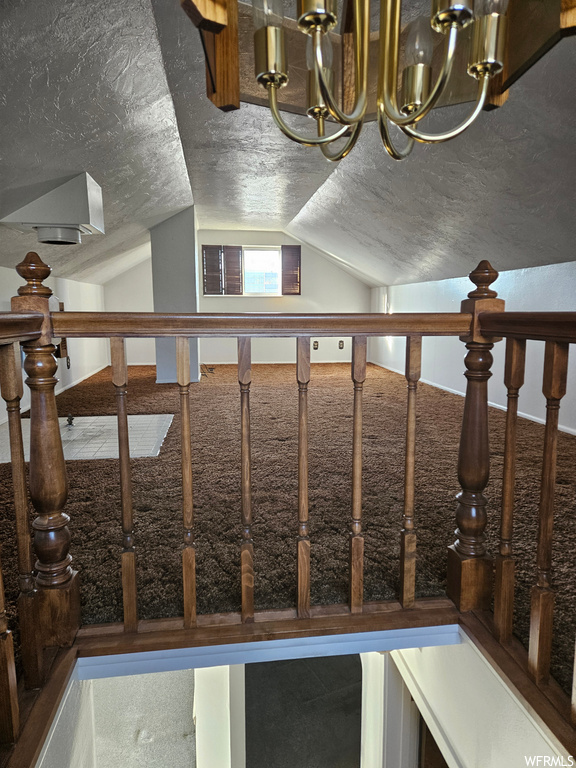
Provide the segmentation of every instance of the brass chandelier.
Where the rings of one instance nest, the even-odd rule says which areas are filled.
[[[416,142],[440,143],[458,136],[472,124],[485,105],[491,79],[502,71],[505,45],[507,0],[474,0],[449,4],[449,0],[432,0],[430,20],[422,17],[410,23],[408,30],[399,99],[398,94],[399,47],[401,28],[401,0],[381,0],[380,35],[377,99],[377,119],[383,144],[393,159],[401,160],[408,156]],[[353,7],[355,104],[348,114],[339,107],[333,92],[332,52],[329,33],[338,23],[337,0],[297,0],[298,28],[307,35],[308,99],[307,114],[316,121],[316,136],[301,136],[286,124],[278,109],[278,90],[288,83],[288,74],[282,0],[252,0],[255,31],[254,38],[256,79],[268,92],[269,106],[275,123],[288,138],[305,146],[318,146],[329,160],[338,161],[351,152],[360,134],[367,109],[369,43],[370,33],[369,0],[351,0]],[[439,102],[451,74],[461,30],[470,24],[474,24],[467,73],[478,81],[476,101],[473,111],[464,121],[451,130],[436,135],[421,130],[420,123]],[[444,35],[443,57],[440,72],[432,84],[432,29]],[[390,133],[389,123],[395,124],[408,138],[402,147],[397,147]],[[334,152],[329,144],[345,139],[343,146]],[[326,133],[327,124],[337,124],[337,130]]]

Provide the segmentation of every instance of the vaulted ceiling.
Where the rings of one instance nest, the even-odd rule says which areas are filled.
[[[572,38],[562,41],[514,85],[505,107],[487,113],[463,136],[444,145],[419,146],[405,163],[396,163],[383,152],[375,123],[366,124],[356,149],[336,167],[318,152],[292,143],[278,132],[266,108],[244,104],[238,112],[221,113],[206,99],[204,63],[200,37],[175,0],[47,0],[33,4],[25,0],[0,0],[0,212],[7,212],[18,188],[87,171],[102,185],[107,235],[86,237],[82,246],[38,246],[58,276],[95,281],[113,273],[115,264],[147,239],[148,228],[194,203],[201,228],[282,230],[345,263],[371,284],[397,284],[466,274],[480,258],[488,258],[501,270],[573,260],[576,224],[573,208],[576,179],[573,120],[576,101],[576,44]],[[35,243],[35,237],[0,227],[0,265],[13,267]],[[455,124],[465,107],[442,109],[430,122]],[[310,128],[308,119],[290,115],[293,124]],[[408,2],[408,15],[424,4]]]

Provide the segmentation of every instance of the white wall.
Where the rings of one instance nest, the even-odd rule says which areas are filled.
[[[259,297],[250,298],[241,296],[203,296],[200,290],[199,311],[218,313],[265,312],[298,313],[370,312],[370,288],[365,284],[340,268],[314,248],[302,244],[301,275],[301,296]],[[263,245],[300,244],[295,240],[280,232],[199,230],[197,236],[199,259],[202,245]],[[252,358],[255,363],[295,362],[295,339],[255,339],[252,344]],[[235,339],[202,339],[200,343],[200,358],[202,363],[235,363],[237,359],[237,347]],[[312,362],[349,361],[351,356],[351,338],[344,338],[344,350],[338,350],[338,338],[319,338],[319,350],[311,352]],[[198,274],[202,274],[200,261]]]
[[[245,680],[244,665],[224,665],[195,669],[194,719],[196,728],[196,765],[200,768],[246,768],[245,717]]]
[[[370,652],[361,654],[362,670],[362,699],[361,768],[417,768],[419,754],[420,714],[410,695],[409,691],[391,658],[389,653]]]
[[[576,262],[502,272],[493,287],[506,302],[506,311],[576,311]],[[459,312],[461,302],[473,287],[467,277],[440,281],[387,287],[388,312]],[[448,390],[463,394],[465,390],[464,366],[465,346],[456,338],[426,337],[423,341],[422,380]],[[533,341],[527,343],[526,374],[525,384],[520,392],[519,411],[525,417],[542,422],[545,418],[545,401],[541,393],[542,382],[544,342]],[[399,336],[373,340],[369,350],[369,359],[373,362],[396,371],[404,372],[405,340]],[[569,365],[568,391],[560,406],[560,428],[576,434],[576,350],[571,351],[572,358]],[[493,374],[489,382],[489,398],[492,405],[506,407],[506,389],[503,382],[505,341],[495,344]],[[383,302],[376,292],[381,289],[373,289],[373,306],[380,304],[380,311],[384,311]]]
[[[198,311],[198,282],[196,250],[196,220],[194,206],[190,206],[150,229],[153,298],[155,312],[194,313]],[[176,342],[174,338],[157,338],[155,342],[156,356],[156,382],[161,383],[177,382]],[[197,382],[201,378],[198,339],[192,338],[188,341],[190,361],[190,376],[192,381]]]
[[[73,679],[68,686],[37,762],[34,768],[64,768],[68,766],[76,766],[84,768],[97,768],[95,746],[93,694],[93,681],[80,681]]]
[[[104,307],[106,312],[153,312],[152,268],[151,259],[149,258],[104,284]],[[128,339],[126,343],[127,361],[129,365],[154,365],[156,361],[155,341],[152,337],[143,339]]]
[[[60,381],[56,387],[56,394],[68,388],[88,377],[108,364],[109,360],[107,342],[101,339],[69,339],[68,346],[71,368],[67,369],[66,360],[59,360],[57,377]],[[60,300],[64,302],[66,311],[102,311],[104,307],[104,296],[102,286],[60,278],[49,278],[46,283]],[[0,311],[10,311],[10,302],[23,282],[14,270],[0,267]],[[21,406],[24,411],[29,407],[29,397],[27,387],[24,387],[24,396]],[[0,424],[8,419],[4,408],[0,408]]]
[[[558,761],[550,764],[569,765],[568,756],[562,745],[514,689],[508,686],[505,679],[467,637],[463,636],[463,644],[392,651],[391,656],[450,768],[476,768],[483,766],[494,768],[514,768],[528,765],[524,756],[545,756]]]
[[[298,296],[270,297],[215,296],[207,297],[200,295],[199,313],[277,312],[299,313],[370,312],[370,288],[323,256],[315,249],[302,245],[302,294]],[[148,259],[104,284],[104,302],[106,311],[131,311],[146,312],[153,311],[152,277],[151,261]],[[197,238],[199,266],[201,275],[201,246],[205,244],[268,245],[297,244],[297,241],[279,232],[229,231],[199,230]],[[295,362],[295,341],[291,339],[254,339],[252,346],[252,358],[255,363]],[[202,363],[237,363],[236,339],[201,339],[200,344],[200,359]],[[338,350],[338,338],[318,338],[319,349],[311,352],[312,362],[349,361],[351,354],[351,340],[344,337],[344,350]],[[155,364],[154,339],[128,339],[127,344],[128,364]]]
[[[104,339],[69,339],[67,343],[71,367],[67,369],[65,360],[60,360],[57,376],[60,381],[56,388],[56,393],[73,386],[109,364],[108,342]],[[104,310],[104,298],[102,285],[86,283],[60,278],[56,278],[47,282],[59,300],[64,302],[65,311],[76,311],[99,312]]]

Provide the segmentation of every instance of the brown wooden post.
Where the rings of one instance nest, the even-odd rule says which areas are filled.
[[[367,336],[354,336],[352,348],[352,368],[351,373],[354,384],[353,448],[352,463],[352,512],[349,559],[350,565],[350,613],[362,613],[363,607],[364,538],[362,532],[362,411],[363,387],[366,376],[366,360]]]
[[[421,360],[422,336],[407,337],[406,344],[406,361],[405,374],[408,392],[407,403],[406,446],[405,461],[405,479],[403,529],[401,533],[400,574],[400,602],[404,608],[413,607],[415,599],[416,544],[416,533],[414,527],[414,507],[416,411],[417,384],[421,374]]]
[[[468,352],[465,358],[467,385],[460,444],[458,467],[458,477],[462,490],[457,496],[458,503],[456,515],[457,528],[456,533],[457,539],[448,551],[447,593],[459,610],[487,609],[490,605],[492,586],[492,559],[487,556],[485,551],[486,499],[483,493],[489,478],[488,408],[487,385],[493,360],[491,352],[495,338],[485,338],[480,333],[478,315],[484,312],[500,312],[504,310],[504,301],[496,298],[498,294],[489,287],[496,279],[498,274],[487,261],[482,261],[470,275],[470,279],[477,287],[468,294],[468,299],[462,302],[461,311],[472,315],[470,334],[459,338],[465,342]]]
[[[1,561],[0,564],[0,743],[13,743],[17,738],[19,730],[19,708],[17,692],[17,685],[12,634],[8,627],[5,605],[4,590]]]
[[[501,642],[506,642],[512,638],[514,597],[514,579],[515,565],[512,556],[512,544],[515,480],[516,440],[516,429],[519,391],[524,382],[525,357],[526,341],[510,338],[506,342],[506,353],[504,382],[507,388],[507,406],[504,457],[500,538],[499,552],[496,558],[494,603],[494,616],[496,635]]]
[[[308,525],[308,409],[307,405],[308,389],[308,384],[310,380],[310,337],[297,337],[297,378],[299,389],[298,455],[298,511],[299,529],[297,543],[297,568],[298,572],[297,603],[298,617],[303,618],[310,618],[310,543]]]
[[[71,645],[80,625],[80,601],[78,573],[72,569],[69,551],[70,535],[68,527],[69,517],[63,510],[67,499],[68,487],[54,392],[57,368],[52,341],[52,329],[49,304],[51,290],[41,284],[50,274],[50,267],[44,264],[36,253],[31,252],[17,267],[18,274],[27,280],[27,284],[18,290],[18,297],[12,298],[12,310],[17,311],[33,311],[45,314],[41,337],[23,345],[26,356],[24,368],[28,377],[26,381],[31,391],[29,488],[31,500],[38,517],[33,521],[36,579],[38,594],[36,619],[38,623],[37,630],[44,647]]]
[[[125,339],[113,336],[110,340],[112,376],[112,382],[115,388],[117,412],[122,523],[122,553],[121,560],[124,632],[136,632],[138,627],[136,576],[136,554],[133,525],[132,482],[130,458],[128,419],[126,400],[128,380],[125,346]]]
[[[241,337],[238,340],[238,374],[241,396],[241,508],[242,530],[241,559],[241,576],[242,622],[254,622],[254,548],[251,529],[252,523],[251,472],[250,429],[250,405],[249,401],[251,378],[251,338]]]
[[[33,561],[31,536],[29,522],[29,507],[20,416],[20,404],[23,393],[22,377],[20,367],[20,348],[18,344],[0,346],[0,389],[7,408],[10,440],[12,474],[17,542],[20,593],[18,600],[18,614],[20,633],[20,646],[26,688],[36,688],[41,686],[43,679],[42,663],[43,649],[37,633],[36,608],[37,593],[33,571]]]
[[[560,402],[566,392],[568,360],[568,344],[548,341],[545,347],[543,390],[547,405],[541,485],[540,492],[538,544],[537,551],[537,583],[532,587],[528,663],[529,673],[536,682],[545,682],[549,678],[552,641],[554,600],[555,596],[551,584],[553,522],[556,473],[558,425]]]
[[[196,583],[195,546],[193,524],[193,488],[191,442],[190,407],[190,351],[189,338],[179,337],[176,340],[177,368],[177,380],[179,385],[181,413],[181,449],[183,532],[184,544],[182,552],[184,619],[184,628],[188,629],[196,625],[197,616],[196,595]]]

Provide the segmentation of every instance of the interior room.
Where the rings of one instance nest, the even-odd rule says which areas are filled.
[[[576,369],[568,345],[576,340],[573,122],[576,12],[573,0],[447,3],[404,0],[278,3],[205,0],[48,1],[0,5],[0,334],[0,583],[0,766],[108,766],[82,739],[99,683],[80,668],[90,658],[259,645],[298,638],[298,651],[272,660],[289,666],[317,638],[353,636],[353,652],[357,673],[353,754],[341,768],[465,766],[523,764],[526,746],[566,761],[576,750],[574,543],[576,535]],[[473,705],[431,672],[460,664],[479,690],[478,726],[460,742],[455,711]],[[507,747],[482,752],[492,694],[519,724]],[[263,758],[235,740],[231,718],[224,737],[230,768],[259,768]],[[187,716],[203,705],[189,660],[161,667],[188,690]],[[256,668],[266,657],[210,663],[247,666],[257,701]],[[430,639],[438,628],[459,627],[443,644]],[[194,740],[194,764],[204,768],[222,758],[200,757]],[[242,723],[251,713],[242,675]],[[160,655],[138,673],[159,672]],[[391,737],[401,712],[403,741]],[[408,642],[386,633],[418,631]],[[222,712],[231,706],[228,672]]]

